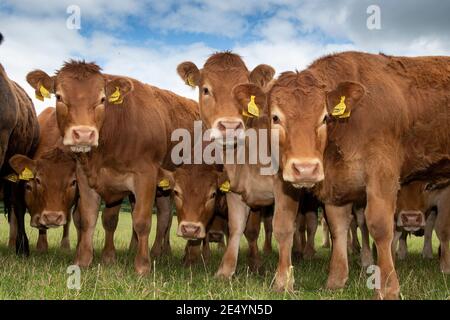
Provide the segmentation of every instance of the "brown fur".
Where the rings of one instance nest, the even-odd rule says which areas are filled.
[[[271,90],[269,100],[270,109],[276,107],[284,113],[287,119],[283,126],[285,138],[281,146],[283,174],[290,173],[292,169],[286,166],[287,160],[309,156],[317,157],[323,164],[325,179],[316,188],[316,192],[327,205],[327,213],[337,223],[335,230],[345,220],[337,216],[351,213],[347,203],[362,201],[367,194],[366,214],[369,230],[383,253],[378,256],[381,269],[383,290],[379,291],[380,297],[394,298],[398,296],[398,282],[388,247],[392,238],[392,225],[397,191],[402,180],[441,161],[448,161],[450,152],[449,115],[448,111],[450,98],[450,57],[421,57],[413,58],[384,56],[353,52],[347,52],[318,59],[306,71],[282,74]],[[325,130],[321,129],[319,134],[313,130],[319,128],[324,109],[329,113],[343,95],[347,97],[346,104],[352,115],[347,119],[329,119]],[[332,287],[341,287],[345,281],[348,267],[331,269],[328,285]],[[332,263],[347,264],[336,255],[332,259]],[[326,147],[320,142],[326,140]]]
[[[46,88],[57,95],[57,115],[60,132],[67,140],[67,144],[75,144],[70,129],[80,125],[86,126],[98,136],[98,148],[92,143],[92,151],[88,154],[79,154],[77,176],[80,192],[80,214],[82,230],[76,259],[76,263],[83,266],[89,265],[92,260],[92,237],[101,196],[108,204],[114,202],[134,193],[136,203],[133,213],[133,226],[138,238],[137,251],[135,262],[136,271],[141,274],[149,272],[150,264],[148,253],[148,238],[150,230],[150,214],[155,196],[157,180],[157,172],[160,166],[173,169],[173,165],[170,161],[170,152],[173,145],[170,141],[171,132],[177,128],[187,128],[192,131],[194,121],[198,116],[195,102],[130,78],[103,74],[92,63],[76,62],[72,61],[64,65],[53,78],[40,71],[35,71],[29,74],[27,79],[31,85],[51,79],[54,88]],[[114,104],[109,102],[110,96],[118,88],[120,88],[122,103]]]

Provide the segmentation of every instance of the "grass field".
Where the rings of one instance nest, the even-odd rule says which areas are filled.
[[[172,226],[172,256],[159,259],[154,262],[151,274],[141,278],[134,273],[133,260],[134,254],[129,254],[127,249],[131,235],[131,218],[129,213],[122,213],[120,219],[115,241],[118,252],[118,258],[115,265],[107,266],[100,264],[100,254],[103,243],[103,230],[99,219],[95,236],[95,254],[93,266],[81,272],[81,290],[69,290],[66,285],[68,276],[66,272],[73,259],[76,242],[76,234],[73,224],[71,230],[71,252],[64,252],[58,246],[63,229],[49,230],[49,252],[45,254],[38,254],[35,249],[38,232],[26,223],[32,251],[30,258],[19,258],[7,248],[8,228],[6,217],[0,215],[0,299],[216,299],[370,299],[374,293],[366,287],[367,276],[364,269],[359,268],[357,255],[351,255],[350,278],[345,289],[337,291],[331,291],[324,289],[328,270],[329,250],[321,248],[321,231],[316,238],[317,254],[313,261],[294,262],[295,293],[276,293],[271,291],[270,287],[277,261],[277,252],[264,257],[264,270],[259,274],[249,274],[246,265],[247,244],[242,239],[237,274],[231,281],[220,281],[213,278],[220,262],[221,253],[214,244],[212,248],[212,259],[208,265],[199,265],[189,268],[183,267],[181,260],[184,250],[185,241],[175,235],[176,219]],[[439,270],[437,258],[427,262],[420,257],[422,238],[409,239],[409,255],[406,260],[397,263],[403,299],[450,299],[450,276],[442,274]],[[155,234],[156,220],[154,215],[151,237],[151,245]],[[436,255],[438,241],[434,238],[433,244]],[[262,248],[262,236],[260,236],[260,248]]]

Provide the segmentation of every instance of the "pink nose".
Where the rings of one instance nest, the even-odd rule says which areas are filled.
[[[82,145],[91,146],[95,144],[96,133],[95,130],[89,129],[85,128],[87,129],[73,129],[72,131],[72,135],[73,141],[75,145]]]
[[[197,238],[200,232],[200,226],[194,224],[184,223],[181,227],[181,232],[183,236],[183,237],[192,238]]]
[[[300,180],[313,181],[317,181],[319,177],[319,164],[317,163],[309,163],[307,162],[303,163],[296,162],[292,163],[293,170],[295,177]]]
[[[63,212],[57,211],[44,211],[41,216],[40,221],[39,221],[41,225],[48,226],[60,226],[65,224],[66,220]]]
[[[244,127],[242,121],[219,121],[217,125],[218,129],[225,134],[226,130],[242,130]]]
[[[400,214],[401,221],[404,228],[414,230],[418,229],[424,226],[425,225],[425,221],[423,213],[420,211],[401,211]]]

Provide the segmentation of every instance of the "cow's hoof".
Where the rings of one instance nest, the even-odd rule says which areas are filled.
[[[114,264],[116,260],[116,256],[115,251],[103,251],[102,254],[101,260],[103,264],[108,265]]]
[[[389,293],[387,292],[383,294],[378,290],[377,290],[374,295],[373,300],[399,300],[400,296],[398,291],[391,292]]]
[[[293,286],[294,282],[293,279],[288,280],[290,281],[285,280],[287,279],[279,280],[276,279],[272,287],[272,290],[275,292],[281,293],[286,292],[293,292]]]
[[[215,277],[216,279],[230,281],[233,275],[233,273],[222,271],[220,270],[216,272]]]
[[[363,253],[361,257],[361,266],[364,268],[370,267],[369,266],[374,264],[374,261],[370,251],[366,254]]]
[[[260,259],[250,259],[249,262],[249,270],[253,273],[259,273],[257,272],[261,269],[262,263]]]
[[[93,258],[93,256],[91,255],[83,255],[85,256],[78,257],[77,256],[73,264],[77,265],[82,268],[87,268],[91,265]]]
[[[316,252],[313,248],[309,247],[306,247],[303,255],[304,259],[309,260],[311,260],[314,256]]]
[[[47,253],[48,249],[48,244],[46,243],[42,243],[38,242],[36,247],[36,251],[39,253]]]
[[[263,251],[263,253],[267,255],[272,253],[272,251],[273,251],[271,246],[264,246]]]
[[[145,263],[135,264],[135,269],[138,275],[142,276],[146,275],[150,273],[151,269],[150,263],[146,262],[148,263]]]
[[[69,251],[70,249],[70,243],[69,239],[63,239],[61,242],[60,247],[61,249]]]
[[[450,267],[449,265],[445,265],[441,264],[440,266],[441,272],[443,272],[445,274],[450,274]]]
[[[429,252],[423,252],[422,256],[424,260],[425,259],[433,259],[433,254]]]
[[[347,278],[336,278],[332,277],[334,278],[328,278],[326,285],[326,289],[332,290],[336,290],[344,288],[347,280]]]

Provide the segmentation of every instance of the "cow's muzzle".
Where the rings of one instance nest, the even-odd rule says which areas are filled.
[[[38,222],[39,224],[38,228],[54,228],[65,225],[67,222],[66,215],[61,211],[43,211],[39,218]]]
[[[283,170],[283,179],[288,182],[291,182],[294,187],[299,188],[305,187],[310,188],[316,184],[324,179],[324,173],[322,163],[319,159],[315,158],[299,159],[293,159],[288,160],[284,169]]]
[[[424,214],[420,211],[413,210],[407,211],[408,210],[404,210],[399,213],[399,214],[397,222],[397,226],[402,228],[406,231],[411,232],[415,232],[419,230],[420,229],[425,227],[425,218]]]
[[[98,142],[99,136],[97,128],[90,126],[71,126],[66,132],[63,141],[64,145],[70,146],[72,152],[87,152],[91,151],[91,148],[98,146]]]
[[[202,223],[198,222],[189,222],[183,221],[179,224],[177,232],[177,236],[179,236],[189,240],[201,239],[205,238],[205,228]]]

